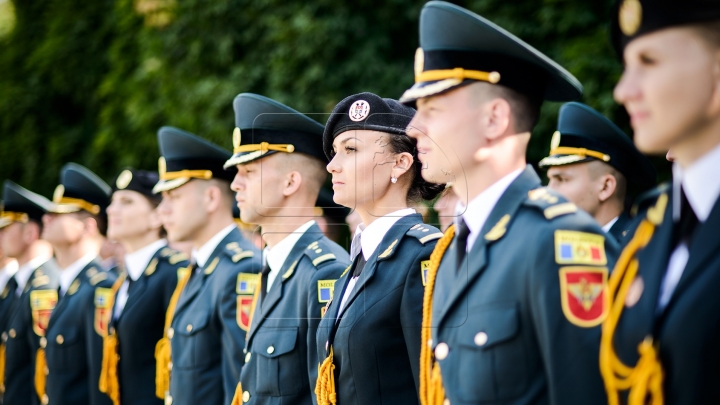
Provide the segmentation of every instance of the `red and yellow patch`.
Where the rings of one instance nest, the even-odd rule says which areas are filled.
[[[251,319],[251,315],[253,299],[253,296],[243,295],[238,295],[237,298],[237,320],[238,326],[242,329],[247,332],[249,330]]]
[[[577,267],[565,267],[560,269],[561,302],[563,311],[566,317],[572,324],[582,327],[593,327],[601,324],[607,315],[610,303],[607,288],[608,273],[607,268]]]
[[[109,325],[112,315],[113,297],[114,293],[111,288],[96,288],[95,293],[94,302],[95,308],[94,327],[99,336],[104,336],[108,335]]]
[[[30,292],[30,300],[33,323],[33,331],[39,336],[45,336],[51,314],[57,304],[58,298],[58,292],[55,290],[37,290]]]

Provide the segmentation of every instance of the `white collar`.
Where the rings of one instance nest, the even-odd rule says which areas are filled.
[[[4,267],[0,271],[0,293],[4,290],[8,282],[18,270],[18,262],[13,259]]]
[[[198,267],[202,268],[206,263],[221,241],[231,232],[236,228],[236,225],[233,223],[224,228],[216,234],[204,244],[201,248],[192,250],[192,257],[194,262],[197,263]]]
[[[50,256],[41,255],[32,259],[20,267],[15,275],[15,278],[18,284],[18,290],[20,291],[24,290],[26,284],[34,271],[35,270],[50,259]]]
[[[465,221],[470,231],[467,242],[467,249],[470,250],[491,213],[498,201],[513,182],[525,169],[518,169],[508,174],[493,184],[469,202],[466,208],[459,200],[456,209],[456,224],[461,217]]]
[[[266,261],[272,272],[279,272],[288,256],[301,237],[311,226],[315,224],[315,220],[311,220],[302,225],[289,234],[271,249],[266,247],[264,250]]]
[[[720,152],[720,145],[717,145],[686,168],[682,168],[679,164],[675,163],[673,167],[673,220],[678,221],[680,217],[680,185],[681,185],[690,204],[697,217],[700,222],[705,222],[709,216],[720,194]]]
[[[63,294],[68,290],[71,284],[84,268],[97,257],[97,253],[91,252],[82,257],[78,260],[59,272],[59,279],[61,290]]]
[[[375,220],[367,227],[362,223],[357,226],[353,242],[359,238],[363,255],[366,261],[371,257],[381,242],[385,235],[400,218],[417,213],[413,208],[406,208],[385,215]]]
[[[601,227],[604,232],[607,233],[608,233],[614,224],[618,221],[619,217],[620,216],[617,216],[614,218],[606,224]]]
[[[126,270],[130,278],[134,281],[138,280],[147,267],[150,261],[156,252],[167,245],[167,241],[164,239],[160,239],[134,252],[125,255],[124,259],[126,266]]]

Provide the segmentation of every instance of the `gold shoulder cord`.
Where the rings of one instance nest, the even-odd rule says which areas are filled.
[[[114,332],[110,330],[108,321],[108,330],[106,334],[103,338],[103,354],[99,384],[99,391],[105,393],[112,399],[114,405],[120,405],[120,392],[118,374],[119,355],[117,350],[118,348],[118,341],[117,336]],[[108,306],[110,309],[109,318],[112,319],[113,315],[113,308],[117,292],[125,280],[126,276],[124,274],[116,280],[111,289],[112,293],[110,296]]]
[[[639,359],[635,367],[626,366],[618,357],[613,345],[613,340],[617,325],[622,314],[628,292],[637,274],[639,263],[635,256],[636,252],[645,247],[650,241],[657,226],[661,225],[668,198],[667,194],[662,194],[654,207],[648,210],[647,217],[643,219],[632,239],[623,251],[610,277],[608,289],[612,302],[608,316],[602,325],[602,335],[600,349],[600,369],[605,385],[609,405],[620,405],[620,391],[629,391],[628,405],[662,405],[664,401],[662,389],[664,374],[658,355],[658,348],[650,335],[638,345]]]
[[[421,334],[420,377],[420,391],[419,393],[421,405],[442,405],[445,396],[439,364],[435,363],[432,358],[431,341],[431,332],[432,310],[434,286],[437,274],[440,264],[445,252],[452,241],[455,231],[455,226],[451,225],[446,231],[442,238],[437,243],[430,257],[430,261],[424,294],[423,305],[423,314]]]

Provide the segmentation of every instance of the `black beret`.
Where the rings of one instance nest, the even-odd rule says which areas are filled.
[[[323,146],[324,152],[328,159],[332,159],[332,144],[337,135],[350,130],[369,130],[400,135],[406,135],[406,129],[415,114],[415,110],[392,99],[384,99],[372,93],[365,92],[347,97],[335,106],[326,124],[323,136]]]
[[[322,136],[324,128],[320,123],[301,113],[272,99],[259,95],[250,93],[242,93],[235,98],[233,104],[235,115],[236,127],[233,134],[233,140],[234,154],[223,166],[230,169],[239,164],[246,163],[280,151],[288,153],[300,152],[327,162],[322,150]]]
[[[60,183],[55,189],[51,206],[47,210],[48,212],[59,213],[66,213],[84,210],[96,215],[105,215],[105,211],[110,202],[111,190],[110,186],[101,179],[94,173],[85,167],[75,163],[68,163],[62,167],[60,177]]]
[[[236,172],[234,168],[228,171],[224,170],[223,165],[231,156],[230,152],[209,141],[188,132],[172,127],[164,126],[158,132],[158,139],[161,157],[159,167],[159,181],[152,191],[156,193],[173,189],[182,185],[194,178],[207,180],[214,178],[231,182],[234,178]]]
[[[625,46],[632,40],[641,36],[661,29],[689,24],[720,20],[720,0],[715,0],[620,0],[615,3],[613,8],[611,33],[613,45],[616,51],[621,58]]]
[[[138,170],[131,168],[126,168],[120,172],[113,183],[113,192],[121,190],[129,190],[137,192],[145,196],[150,199],[154,199],[158,198],[157,194],[153,193],[153,189],[159,180],[159,176],[157,172]]]
[[[656,181],[656,172],[650,160],[637,149],[630,138],[616,125],[594,109],[582,103],[572,102],[563,105],[560,110],[558,121],[557,130],[553,135],[549,156],[540,161],[539,166],[544,167],[565,165],[595,160],[603,161],[618,170],[632,183],[643,188],[648,188],[654,186]]]
[[[26,189],[9,180],[5,180],[3,193],[4,205],[0,204],[0,228],[15,222],[27,223],[30,219],[41,222],[42,217],[51,204],[49,200],[42,196]]]
[[[417,99],[439,94],[474,81],[483,81],[507,87],[538,100],[567,101],[579,99],[582,94],[582,86],[576,78],[561,66],[522,40],[488,20],[461,7],[443,1],[429,1],[422,9],[420,19],[420,48],[416,51],[415,66],[415,84],[403,94],[399,101],[413,106]]]

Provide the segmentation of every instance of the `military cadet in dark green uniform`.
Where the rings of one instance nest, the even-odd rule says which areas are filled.
[[[8,220],[0,239],[0,245],[6,254],[17,259],[19,267],[12,279],[16,282],[15,288],[9,288],[6,297],[14,300],[7,322],[2,333],[5,357],[3,405],[16,405],[39,404],[39,399],[34,389],[35,355],[39,347],[39,340],[44,333],[52,306],[44,309],[38,309],[33,304],[32,297],[48,293],[57,296],[58,275],[54,260],[50,260],[52,256],[52,247],[40,238],[42,234],[42,217],[50,201],[6,179],[3,194],[5,206],[0,216]]]
[[[539,166],[548,169],[549,187],[559,193],[595,218],[605,232],[622,245],[630,238],[638,222],[631,217],[625,208],[626,193],[629,188],[640,191],[645,191],[656,185],[656,172],[649,159],[634,147],[631,139],[612,122],[590,107],[582,103],[570,102],[560,108],[557,129],[552,138],[549,155],[539,162]]]
[[[237,168],[238,172],[232,184],[243,222],[261,225],[263,240],[268,244],[264,251],[265,260],[244,353],[245,362],[236,394],[236,403],[261,404],[300,404],[312,405],[317,371],[315,336],[325,304],[330,300],[334,283],[349,265],[349,256],[345,250],[325,236],[313,219],[319,191],[327,175],[325,168],[327,161],[322,148],[323,126],[305,115],[275,101],[255,94],[243,93],[236,97],[233,104],[236,117],[236,128],[233,134],[234,155],[224,166]]]
[[[165,399],[166,404],[193,405],[197,404],[220,405],[229,404],[235,391],[244,359],[245,333],[249,326],[249,304],[254,290],[243,281],[258,278],[254,273],[261,271],[260,255],[256,248],[242,237],[233,220],[232,207],[235,203],[230,184],[237,170],[224,170],[223,166],[232,154],[214,144],[184,131],[170,127],[163,127],[157,132],[161,154],[159,179],[154,192],[162,192],[163,200],[158,208],[170,242],[192,242],[192,266],[179,285],[179,298],[170,304],[166,321],[166,340],[160,341],[158,349],[158,395],[165,388],[166,377],[163,371],[170,371],[169,391]],[[168,342],[171,348],[172,363],[169,357]]]
[[[68,163],[61,169],[60,182],[55,191],[52,204],[43,217],[43,238],[52,244],[59,269],[59,299],[50,317],[45,335],[40,340],[41,351],[37,353],[35,382],[37,392],[43,404],[60,405],[111,404],[110,399],[97,388],[102,359],[103,337],[108,330],[109,312],[95,309],[94,302],[104,299],[103,291],[112,287],[115,276],[102,270],[97,259],[106,229],[106,210],[110,196],[110,187],[96,175],[84,167],[73,163]],[[44,290],[40,296],[31,297],[31,304],[40,309],[48,308],[57,297],[57,291]]]
[[[157,395],[155,381],[156,369],[155,350],[157,342],[165,335],[164,325],[167,308],[178,283],[180,273],[188,267],[187,256],[169,248],[165,239],[160,216],[157,209],[162,198],[151,191],[159,179],[157,173],[127,168],[119,174],[113,184],[112,201],[107,210],[108,218],[108,239],[121,243],[125,251],[124,264],[125,273],[116,282],[105,300],[95,303],[96,310],[109,310],[112,315],[108,336],[105,337],[103,368],[99,383],[100,389],[113,399],[114,404],[157,405],[164,403]]]
[[[424,165],[423,177],[453,180],[453,189],[459,198],[456,223],[437,244],[429,270],[423,325],[420,396],[423,404],[511,404],[540,403],[563,404],[601,404],[606,402],[599,372],[589,367],[598,362],[599,325],[607,313],[606,279],[616,256],[615,243],[610,241],[592,218],[554,192],[542,187],[538,176],[525,160],[527,146],[543,100],[562,101],[579,98],[583,88],[571,74],[535,49],[493,23],[465,9],[443,2],[428,2],[420,15],[420,47],[416,54],[415,85],[404,93],[400,101],[417,104],[418,110],[408,133],[418,140],[419,156]]]
[[[635,145],[644,153],[663,155],[670,149],[674,158],[672,184],[663,184],[641,201],[640,206],[649,207],[633,238],[626,247],[610,279],[610,296],[614,298],[610,314],[604,324],[601,351],[601,368],[610,404],[707,404],[720,402],[720,328],[720,236],[720,78],[720,2],[697,0],[680,2],[668,1],[622,0],[612,12],[614,46],[624,62],[624,72],[614,91],[615,99],[625,107],[630,116]]]
[[[445,187],[423,181],[415,142],[404,133],[415,111],[390,99],[383,99],[371,93],[361,93],[346,98],[335,107],[326,125],[324,136],[324,151],[330,161],[326,169],[331,173],[335,202],[356,210],[363,220],[356,230],[351,247],[352,266],[338,281],[326,313],[319,326],[316,340],[320,366],[315,390],[318,404],[417,404],[422,306],[426,266],[435,244],[442,234],[439,230],[422,222],[422,216],[408,205],[433,198]]]

